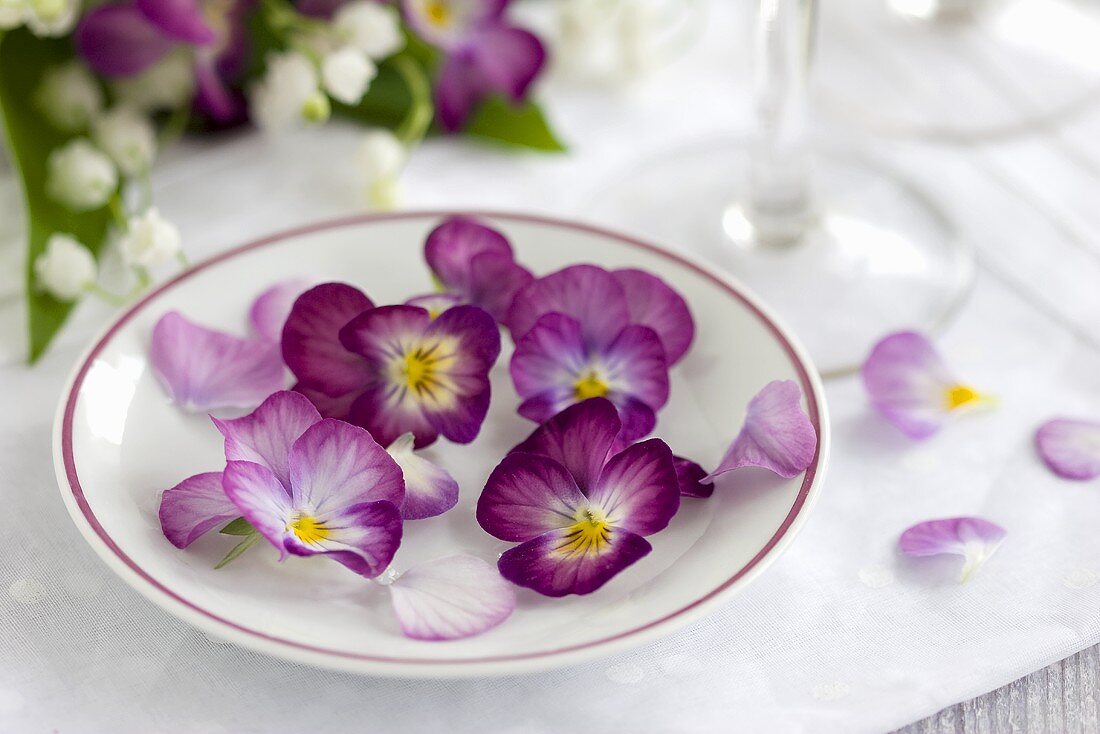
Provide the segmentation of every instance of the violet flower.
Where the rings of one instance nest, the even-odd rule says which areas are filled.
[[[999,547],[1007,533],[1005,529],[987,520],[975,517],[960,517],[922,522],[909,528],[900,535],[898,544],[899,550],[906,555],[920,557],[947,554],[959,555],[964,558],[960,581],[965,583]]]
[[[592,593],[612,577],[650,552],[652,546],[643,538],[665,528],[679,507],[680,490],[671,450],[659,439],[650,439],[610,456],[621,426],[617,410],[607,399],[592,399],[570,407],[546,423],[501,461],[489,478],[477,506],[477,521],[487,532],[503,540],[522,543],[504,553],[497,564],[502,576],[513,583],[552,597]]]
[[[447,302],[448,296],[454,303],[465,303],[481,307],[502,323],[506,321],[515,294],[533,280],[531,273],[515,262],[513,250],[507,239],[499,232],[468,217],[455,216],[444,221],[428,235],[425,245],[425,257],[434,277],[445,293],[434,296],[423,296],[407,301],[409,305],[423,306],[431,312],[441,309]]]
[[[669,355],[679,360],[693,339],[694,325],[683,299],[659,279],[640,271],[609,272],[591,265],[576,265],[534,281],[516,294],[507,320],[517,345],[509,367],[515,388],[523,400],[518,412],[539,423],[572,404],[593,397],[606,397],[618,407],[623,423],[623,440],[630,441],[650,433],[656,424],[656,412],[667,402],[669,390]],[[642,306],[642,292],[667,308],[653,309]],[[630,298],[622,281],[630,280]]]
[[[1094,421],[1067,419],[1053,419],[1043,424],[1036,433],[1035,440],[1037,450],[1044,463],[1056,474],[1062,478],[1076,480],[1088,480],[1100,476],[1100,424]]]
[[[217,123],[227,124],[243,119],[245,109],[243,99],[230,85],[243,71],[247,60],[246,17],[255,0],[124,0],[99,5],[89,10],[76,28],[73,40],[79,54],[93,70],[106,77],[117,78],[134,76],[148,69],[180,45],[193,48],[193,67],[196,85],[195,106]]]
[[[406,433],[413,433],[417,449],[433,443],[440,434],[457,443],[469,443],[477,436],[488,410],[490,395],[488,373],[499,355],[500,339],[496,323],[487,312],[474,306],[462,305],[451,308],[433,321],[426,309],[410,306],[389,306],[373,308],[369,298],[350,286],[332,283],[315,287],[298,298],[283,329],[283,358],[300,382],[295,388],[312,399],[324,416],[345,419],[370,431],[377,441],[388,445]]]
[[[990,401],[988,397],[954,378],[932,344],[921,334],[914,332],[899,332],[886,337],[876,344],[861,369],[863,381],[873,406],[890,422],[911,439],[925,439],[936,433],[949,418],[961,410],[969,409]]]
[[[521,102],[546,61],[546,51],[537,37],[528,31],[509,25],[503,16],[510,0],[401,0],[402,9],[409,24],[423,40],[439,48],[444,55],[436,90],[436,107],[441,126],[450,133],[462,129],[476,105],[494,93],[504,94],[515,102]]]

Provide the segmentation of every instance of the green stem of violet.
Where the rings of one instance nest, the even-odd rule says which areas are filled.
[[[395,131],[395,135],[408,147],[413,147],[423,139],[431,124],[434,114],[430,82],[422,67],[405,54],[393,58],[394,67],[400,75],[409,93],[411,101],[410,107],[405,117]]]

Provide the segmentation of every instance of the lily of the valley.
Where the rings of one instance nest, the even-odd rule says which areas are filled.
[[[339,41],[359,50],[373,60],[381,60],[401,50],[405,45],[405,39],[401,26],[399,14],[395,8],[372,0],[353,0],[340,5],[332,15],[333,33]]]
[[[253,121],[262,129],[269,132],[281,132],[298,124],[322,122],[328,119],[331,110],[328,99],[320,87],[320,77],[313,63],[303,54],[293,51],[267,54],[265,76],[252,87],[249,93],[250,110]]]
[[[97,276],[97,265],[94,257],[89,249],[70,235],[57,233],[50,236],[47,241],[45,251],[35,259],[33,265],[37,287],[61,301],[72,301],[78,299],[95,283]]]
[[[938,432],[946,421],[960,413],[988,403],[989,398],[953,376],[928,338],[916,332],[899,332],[886,337],[876,344],[861,369],[863,382],[872,404],[885,418],[909,438],[924,439]]]
[[[926,521],[913,526],[904,531],[898,541],[899,550],[906,555],[919,557],[949,554],[962,556],[964,560],[960,578],[960,582],[966,582],[997,550],[1007,534],[1004,528],[985,519],[974,517],[960,517]]]
[[[325,91],[334,99],[348,105],[358,104],[377,73],[377,68],[367,55],[355,48],[348,46],[336,50],[326,55],[321,64],[321,78]]]
[[[521,543],[503,554],[498,564],[501,574],[511,582],[549,596],[591,593],[651,551],[651,545],[643,538],[665,528],[679,507],[680,489],[671,449],[659,439],[652,439],[612,453],[622,425],[617,410],[606,398],[586,400],[555,416],[514,449],[492,472],[477,504],[477,519],[482,528],[499,539]]]
[[[375,209],[386,210],[394,209],[400,202],[402,197],[400,178],[408,157],[408,148],[392,132],[384,128],[375,128],[364,133],[355,154],[356,165],[365,182],[366,201]]]
[[[86,129],[103,108],[104,98],[98,83],[86,67],[76,60],[47,69],[35,93],[34,101],[37,108],[55,128],[64,132],[75,133]]]
[[[84,138],[77,138],[52,151],[47,160],[47,191],[51,198],[72,210],[78,212],[93,210],[103,207],[117,190],[119,181],[118,171],[112,159]]]
[[[367,428],[378,441],[388,445],[405,433],[413,433],[418,449],[434,442],[440,434],[457,443],[469,443],[477,436],[489,407],[490,391],[488,373],[500,352],[500,336],[494,319],[482,309],[465,305],[454,307],[433,320],[425,309],[411,306],[375,306],[362,292],[345,284],[331,283],[318,286],[298,297],[284,328],[282,342],[283,358],[298,380],[297,389],[311,398],[325,417],[336,417]]]
[[[157,207],[150,207],[144,213],[130,217],[126,231],[121,236],[118,243],[123,262],[128,265],[145,268],[156,268],[177,258],[181,250],[181,236],[178,228],[175,224],[161,216]]]
[[[124,175],[133,177],[147,172],[151,166],[157,150],[156,131],[150,119],[145,115],[125,106],[119,106],[101,115],[96,117],[92,125],[93,139],[98,146],[111,157]]]
[[[35,35],[47,37],[54,37],[66,35],[74,26],[81,10],[83,0],[25,0],[26,9],[24,19],[27,26]]]

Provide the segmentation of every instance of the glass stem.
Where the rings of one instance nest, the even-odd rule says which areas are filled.
[[[749,194],[745,214],[753,228],[758,243],[767,246],[783,246],[795,243],[813,222],[814,214],[810,167],[811,163],[808,117],[808,77],[814,25],[814,0],[760,0],[754,51],[754,83],[755,127],[750,146]]]

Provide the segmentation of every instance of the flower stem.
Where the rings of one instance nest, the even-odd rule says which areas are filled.
[[[248,535],[228,552],[226,556],[214,566],[215,570],[221,569],[239,557],[257,543],[263,537],[257,532],[253,532]]]
[[[122,295],[109,291],[97,284],[92,284],[86,289],[89,294],[94,296],[114,307],[120,307],[125,305],[128,301],[131,294]]]
[[[432,101],[431,87],[427,76],[422,67],[406,55],[399,55],[393,59],[394,66],[402,78],[410,95],[411,105],[404,119],[395,131],[395,135],[409,147],[419,144],[427,132],[434,115],[434,105]]]
[[[129,225],[129,219],[121,195],[116,192],[109,200],[108,205],[115,224],[125,231]]]

